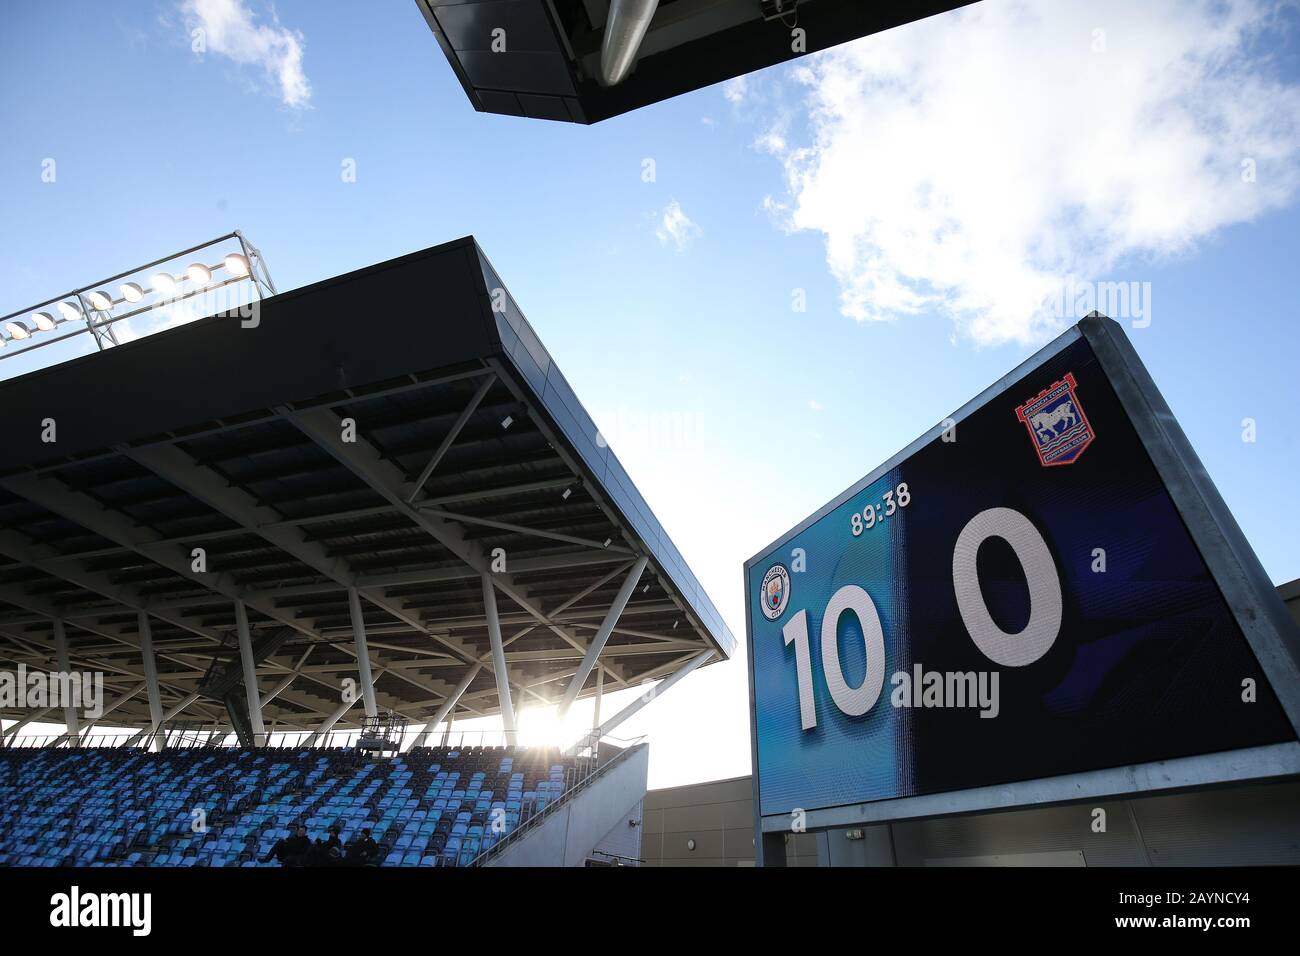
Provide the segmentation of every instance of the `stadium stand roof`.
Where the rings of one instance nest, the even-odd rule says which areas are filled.
[[[857,0],[657,0],[620,0],[626,25],[616,33],[635,36],[637,17],[652,16],[640,40],[626,39],[633,72],[611,84],[605,77],[610,57],[602,52],[612,0],[415,0],[476,111],[589,124],[789,60],[966,5],[974,0],[905,0],[875,5]],[[796,50],[791,30],[802,29],[804,48]]]
[[[341,681],[360,672],[349,599],[361,611],[378,708],[425,722],[465,684],[454,713],[460,717],[501,713],[485,604],[496,603],[513,707],[561,700],[610,614],[617,619],[593,666],[569,696],[617,690],[732,654],[735,639],[471,236],[263,300],[255,320],[215,316],[0,383],[8,427],[0,452],[0,657],[48,670],[63,629],[72,667],[106,672],[112,725],[150,726],[143,640],[151,640],[164,709],[190,721],[225,722],[220,698],[241,681],[238,613],[246,614],[266,729],[317,729],[337,712]],[[337,716],[338,727],[356,726],[361,706]],[[195,570],[194,548],[205,548],[206,570]],[[494,555],[506,563],[483,585]]]

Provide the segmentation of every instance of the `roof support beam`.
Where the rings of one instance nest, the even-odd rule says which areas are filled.
[[[216,472],[199,464],[179,448],[172,446],[157,446],[147,449],[129,449],[125,452],[140,465],[204,503],[222,515],[269,542],[342,588],[358,587],[355,574],[344,560],[331,556],[321,544],[308,540],[300,529],[280,523],[279,513],[262,505],[249,493],[232,485]],[[431,637],[469,663],[471,656],[456,642],[433,633],[414,615],[405,610],[400,601],[389,597],[381,590],[362,588],[361,596],[404,624]],[[272,602],[277,595],[273,589],[256,592],[258,598]],[[245,597],[251,601],[255,594],[246,590]]]
[[[413,391],[420,391],[434,386],[494,373],[493,369],[486,366],[436,376],[421,378],[415,375],[409,375],[404,383],[381,389],[359,391],[352,389],[346,389],[348,396],[369,399],[399,395]],[[270,423],[282,418],[277,410],[269,410],[264,414],[250,418],[242,418],[236,421],[224,422],[186,435],[186,439],[197,439],[236,431],[253,425]],[[66,466],[66,461],[52,464],[33,469],[31,474],[46,474],[59,471]],[[114,450],[81,458],[80,462],[100,461],[114,457],[118,452]],[[135,447],[151,447],[155,445],[171,445],[174,439],[170,437]]]
[[[567,569],[615,562],[626,563],[627,555],[619,553],[595,552],[588,550],[583,552],[532,558],[521,558],[510,561],[511,573],[518,574],[538,571]],[[357,585],[364,587],[378,587],[433,583],[472,579],[478,576],[479,572],[468,565],[464,567],[442,568],[357,577]]]
[[[150,715],[152,740],[149,749],[155,751],[162,749],[163,743],[162,731],[164,722],[156,664],[153,648],[151,627],[148,614],[142,610],[138,612],[138,628]]]
[[[56,617],[53,622],[53,628],[57,663],[61,674],[71,674],[67,637],[63,620]],[[66,728],[69,735],[75,739],[79,731],[79,722],[75,706],[69,701],[65,701],[63,710]]]
[[[418,503],[417,507],[426,514],[459,523],[479,525],[505,531],[578,545],[593,549],[606,551],[625,556],[631,556],[634,552],[624,547],[551,531],[533,528],[513,523],[445,511]]]
[[[339,721],[352,707],[356,703],[357,697],[347,693],[337,709],[322,722],[306,741],[304,746],[310,747],[329,733]],[[374,678],[375,682],[383,674],[382,670]]]
[[[77,628],[126,647],[139,653],[141,643],[136,635],[116,626],[77,623]],[[12,585],[0,585],[0,599],[9,603],[23,602],[21,606],[28,607],[48,621],[53,621],[58,615],[56,609],[24,594]],[[120,674],[138,680],[142,679],[144,673],[130,668],[90,658],[73,650],[72,654],[92,669]],[[38,647],[48,655],[51,646],[30,634],[21,640],[15,635],[0,631],[0,636],[29,647]],[[160,685],[182,696],[189,692],[189,688],[169,681],[160,681]],[[191,663],[173,655],[162,654],[158,657],[191,667]],[[202,676],[201,670],[195,677]]]
[[[419,495],[424,485],[459,435],[482,401],[496,381],[495,373],[488,373],[475,391],[471,399],[459,416],[415,482],[406,501],[413,502]]]
[[[476,664],[468,670],[454,689],[446,698],[437,711],[416,735],[407,751],[412,747],[427,746],[430,737],[438,724],[448,717],[457,703],[481,670],[481,665]]]
[[[470,501],[480,501],[485,499],[539,491],[563,489],[572,486],[576,480],[570,475],[564,477],[540,480],[507,486],[479,488],[472,491],[423,498],[421,503],[433,507]]]
[[[201,696],[197,693],[191,693],[167,710],[163,716],[163,724],[177,716],[197,700]],[[141,731],[125,742],[124,746],[134,746],[150,731],[146,730]]]
[[[378,713],[365,630],[365,624],[361,609],[359,595],[356,587],[348,587],[347,592],[350,617],[359,675],[363,696],[366,717],[374,717]]]
[[[15,737],[20,729],[28,724],[38,720],[55,709],[48,707],[43,709],[31,712],[20,719],[14,724],[4,730],[0,735],[0,742],[6,737]]]
[[[96,724],[101,723],[106,716],[131,700],[147,688],[146,682],[140,682],[120,695],[113,703],[105,707],[99,717],[88,722],[80,738],[73,741],[73,746],[79,744],[81,739],[88,737]],[[66,733],[65,738],[70,737]]]
[[[285,691],[302,672],[307,659],[314,649],[314,645],[309,645],[291,672],[274,688],[267,694],[261,698],[261,706],[265,708]]]
[[[479,574],[490,573],[489,563],[480,546],[466,539],[461,529],[453,523],[422,511],[408,502],[403,490],[408,484],[406,477],[392,462],[384,458],[375,447],[358,434],[352,441],[343,441],[342,419],[329,407],[319,407],[304,411],[284,407],[280,410],[286,419],[392,504],[408,518]],[[546,615],[523,587],[515,582],[509,573],[491,574],[494,585],[544,626],[573,646],[585,651],[581,644]],[[611,670],[611,675],[622,682],[622,675]]]
[[[615,728],[661,695],[715,655],[715,650],[707,649],[692,657],[650,691],[640,696],[634,701],[598,727],[596,732],[602,737],[608,734]]]
[[[490,572],[485,572],[481,579],[484,602],[484,611],[492,650],[493,668],[496,684],[502,722],[508,744],[514,744],[516,728],[507,668],[496,602],[495,589]]]
[[[157,534],[142,531],[125,515],[105,509],[87,495],[74,491],[49,478],[40,479],[25,475],[0,481],[0,486],[141,555],[165,568],[191,580],[230,600],[242,599],[247,606],[272,619],[317,640],[324,639],[318,629],[281,609],[264,593],[254,593],[240,587],[231,575],[222,573],[200,573],[192,570],[188,551],[182,546],[158,547]],[[220,642],[222,635],[152,610],[155,617]],[[143,606],[138,600],[133,604],[128,601],[129,595],[113,593],[113,589],[94,588],[63,573],[56,575],[133,607]],[[428,691],[433,689],[409,674],[398,674],[401,680]],[[434,635],[407,614],[403,621],[445,643],[446,639]],[[0,553],[6,553],[5,533],[0,531]],[[472,655],[456,647],[456,651],[472,663]],[[351,649],[339,643],[340,651],[351,653]]]
[[[16,532],[0,530],[0,554],[27,566],[123,605],[132,610],[155,610],[153,602],[147,599],[134,589],[118,585],[109,575],[89,570],[79,563],[62,562],[51,548],[31,541]],[[157,608],[156,617],[177,627],[218,642],[222,639],[218,633]],[[71,615],[59,614],[66,619],[71,619]]]
[[[245,693],[254,743],[265,738],[265,726],[263,720],[260,692],[257,684],[256,661],[253,650],[246,608],[242,600],[235,599],[234,605],[238,643],[243,673]]]
[[[642,555],[632,567],[610,606],[599,628],[588,647],[581,663],[566,691],[557,714],[561,719],[565,717],[585,683],[621,614],[626,606],[648,563],[648,558]]]

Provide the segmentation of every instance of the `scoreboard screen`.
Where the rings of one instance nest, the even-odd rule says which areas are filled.
[[[758,812],[767,817],[979,788],[1296,741],[1291,721],[1090,339],[1078,326],[1008,378],[745,565],[753,743]],[[1108,319],[1089,319],[1095,328],[1123,337]]]

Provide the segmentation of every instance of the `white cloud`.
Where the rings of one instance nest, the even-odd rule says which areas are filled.
[[[282,27],[272,11],[272,25],[254,23],[254,13],[240,0],[184,0],[181,7],[190,29],[202,29],[206,51],[227,57],[238,64],[260,66],[277,85],[280,98],[285,105],[296,108],[308,106],[311,95],[311,87],[303,69],[304,40],[301,33]]]
[[[679,252],[683,251],[692,241],[702,233],[702,229],[688,217],[677,200],[673,200],[660,212],[654,232],[663,245],[672,243]]]
[[[783,111],[757,145],[781,158],[789,189],[783,223],[787,228],[824,232],[829,266],[840,284],[842,312],[858,320],[892,319],[935,308],[953,315],[960,331],[980,343],[1037,341],[1073,320],[1042,304],[1072,281],[1094,281],[1195,249],[1198,239],[1291,202],[1300,183],[1300,90],[1274,79],[1256,45],[1277,22],[1263,0],[1041,4],[990,0],[825,52],[795,71],[808,114],[802,131],[785,130],[793,111]],[[1256,162],[1257,182],[1243,182],[1243,160]]]
[[[814,399],[809,399],[807,403],[809,409],[815,412],[819,412],[823,410],[824,407],[821,403]]]
[[[740,104],[745,98],[748,91],[748,79],[746,75],[742,75],[723,82],[723,93],[725,98],[733,104]]]

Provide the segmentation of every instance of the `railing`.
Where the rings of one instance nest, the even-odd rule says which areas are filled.
[[[515,842],[547,820],[563,806],[613,769],[619,766],[637,749],[644,739],[640,737],[626,744],[614,758],[600,766],[594,756],[590,772],[566,789],[560,798],[547,804],[542,810],[521,821],[516,827],[491,846],[483,850],[469,862],[469,866],[482,866]]]
[[[149,749],[151,734],[147,731],[127,731],[110,734],[89,734],[75,740],[66,734],[12,734],[4,737],[0,750],[53,748],[74,749]],[[555,747],[582,760],[596,758],[590,734],[566,749],[552,743],[535,742],[519,732],[509,734],[501,730],[468,730],[432,734],[425,746],[457,749],[471,747]],[[336,749],[356,747],[362,733],[361,729],[348,729],[319,735],[309,731],[279,732],[255,735],[254,746],[258,749]],[[161,733],[161,748],[172,750],[238,749],[243,746],[233,732],[185,730]],[[407,732],[402,745],[408,749],[417,738],[415,732]],[[630,745],[642,741],[639,737],[630,743],[618,738],[606,737],[608,741]]]

